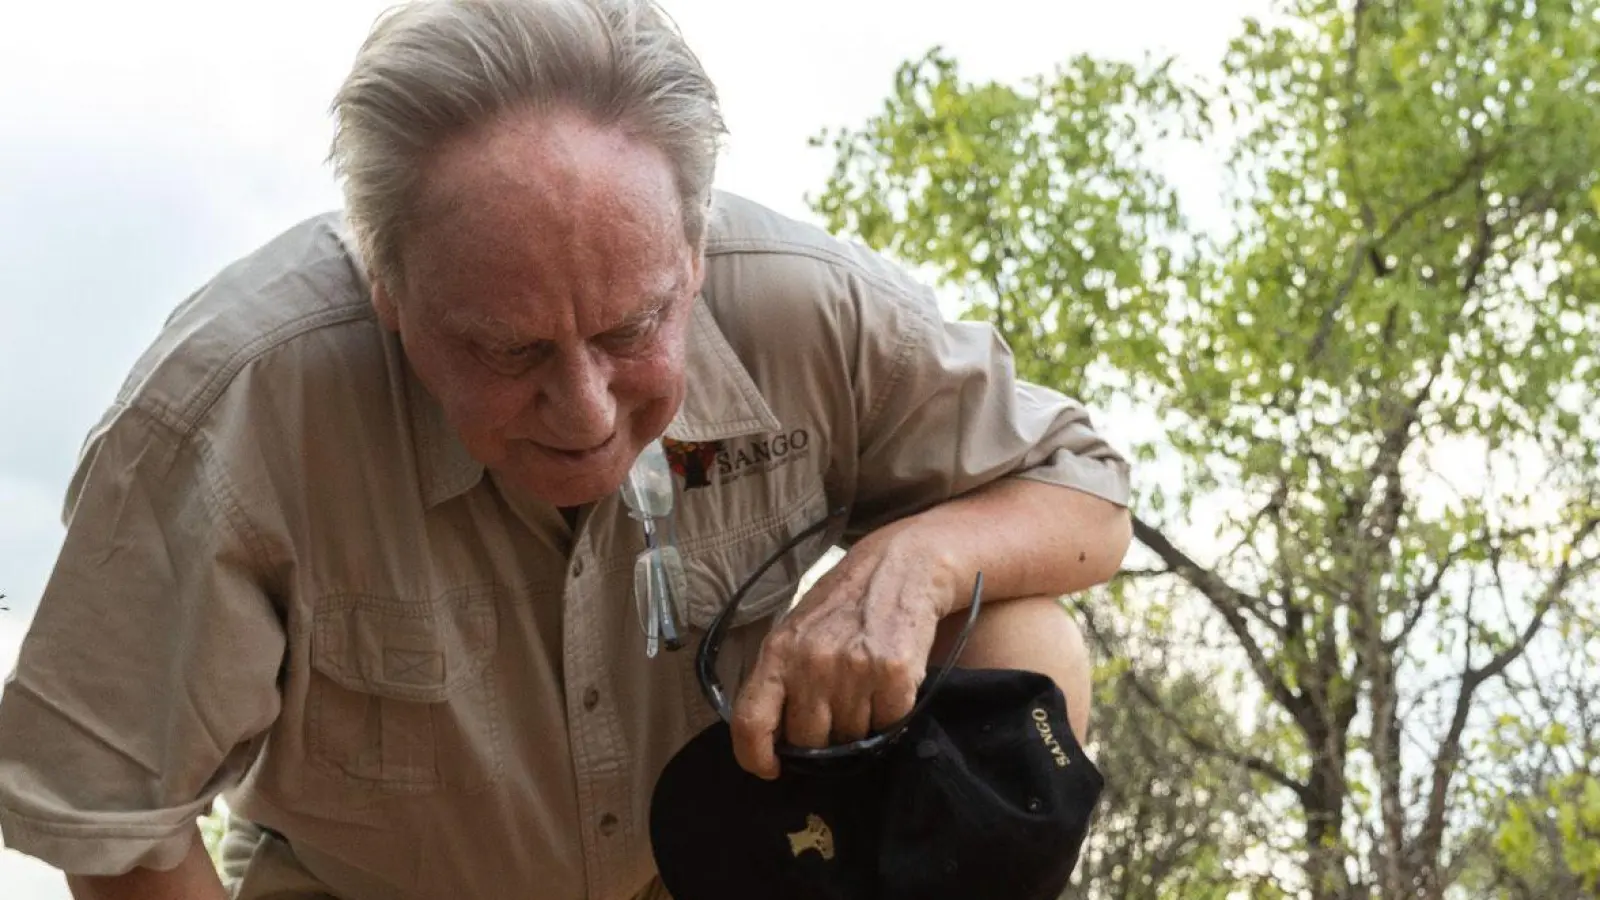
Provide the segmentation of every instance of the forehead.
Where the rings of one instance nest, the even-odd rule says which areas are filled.
[[[535,123],[514,122],[447,146],[427,165],[414,223],[404,240],[402,262],[407,292],[417,294],[442,324],[478,330],[541,332],[540,338],[565,330],[600,331],[682,290],[690,269],[691,248],[684,236],[679,201],[670,165],[661,153],[622,134],[576,121],[542,119]]]

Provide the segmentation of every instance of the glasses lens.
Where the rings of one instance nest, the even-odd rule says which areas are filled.
[[[673,508],[673,483],[670,467],[661,444],[658,439],[648,444],[631,468],[627,479],[621,487],[622,500],[636,517],[649,518],[661,518],[670,514]]]
[[[687,593],[687,581],[683,561],[677,548],[671,545],[648,550],[637,557],[634,569],[634,593],[639,624],[646,639],[647,656],[653,656],[658,652],[660,642],[664,640],[675,649],[681,637],[679,607]]]

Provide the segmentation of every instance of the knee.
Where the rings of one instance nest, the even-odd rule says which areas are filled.
[[[1091,664],[1087,645],[1071,612],[1054,596],[998,601],[984,604],[958,665],[967,668],[1010,668],[1039,672],[1053,678],[1066,699],[1069,723],[1080,744],[1086,742],[1091,700]],[[967,617],[964,610],[941,621],[930,659],[936,663],[945,660]]]

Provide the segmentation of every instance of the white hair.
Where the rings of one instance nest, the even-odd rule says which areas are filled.
[[[712,185],[719,143],[725,131],[715,87],[669,17],[650,0],[415,0],[390,9],[377,21],[331,105],[336,130],[329,156],[339,177],[351,226],[375,275],[399,286],[398,247],[417,197],[419,177],[428,158],[442,143],[513,110],[574,109],[602,124],[616,126],[661,150],[673,167],[687,240],[700,248],[711,211]]]

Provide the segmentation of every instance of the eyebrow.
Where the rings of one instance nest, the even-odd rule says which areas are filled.
[[[518,346],[540,342],[544,339],[525,337],[509,322],[490,316],[464,312],[456,308],[449,308],[438,314],[437,323],[454,336],[498,348]],[[632,327],[661,313],[671,302],[678,287],[676,283],[655,291],[643,307],[603,331],[600,335]]]
[[[514,326],[500,319],[479,314],[467,313],[452,307],[436,315],[436,321],[439,327],[455,337],[493,346],[511,346],[532,341],[522,337]]]
[[[671,302],[677,287],[675,285],[666,289],[656,291],[646,305],[611,328],[606,330],[608,332],[633,326],[662,313]]]

